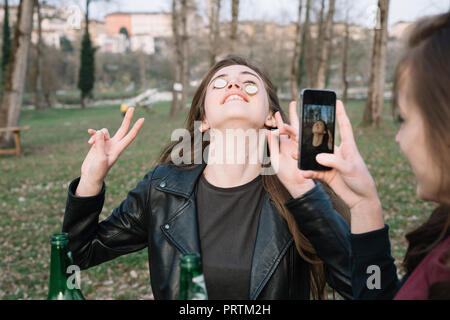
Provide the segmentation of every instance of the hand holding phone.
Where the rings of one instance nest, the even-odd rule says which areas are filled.
[[[367,232],[380,229],[384,226],[384,222],[382,214],[382,208],[377,193],[375,182],[370,174],[366,165],[359,152],[354,138],[351,124],[341,101],[337,101],[336,108],[336,113],[341,139],[340,147],[336,147],[334,154],[324,154],[319,157],[319,161],[323,166],[327,166],[332,169],[328,171],[315,171],[309,170],[301,172],[305,179],[312,179],[321,180],[327,183],[334,191],[349,207],[351,211],[351,232],[355,234]]]
[[[335,112],[336,106],[336,92],[327,90],[303,89],[301,93],[301,97],[300,101],[301,105],[300,111],[299,142],[299,152],[300,156],[298,160],[298,168],[302,170],[306,170],[325,171],[332,169],[320,164],[316,161],[316,156],[321,153],[334,153]]]

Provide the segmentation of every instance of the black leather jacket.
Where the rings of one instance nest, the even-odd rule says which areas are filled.
[[[200,247],[196,212],[195,185],[206,164],[188,170],[171,165],[162,165],[149,172],[107,219],[98,224],[98,218],[104,204],[105,184],[98,195],[90,197],[79,197],[74,195],[80,178],[70,183],[63,225],[63,232],[69,232],[69,245],[75,263],[83,270],[122,255],[148,247],[148,251],[151,285],[155,299],[177,299],[179,279],[179,258],[182,253],[200,253]],[[301,258],[296,249],[294,241],[285,221],[266,192],[261,210],[252,263],[249,299],[310,299],[309,281],[310,277],[308,264]],[[319,256],[324,261],[327,283],[346,298],[352,299],[349,260],[350,253],[349,226],[332,207],[328,197],[318,183],[314,188],[301,197],[287,201],[286,205],[297,221],[300,231],[311,241]]]

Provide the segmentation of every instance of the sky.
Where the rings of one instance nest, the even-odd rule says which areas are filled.
[[[297,12],[298,0],[240,0],[241,4],[240,6],[239,19],[244,20],[261,19],[278,22],[295,21],[298,14]],[[450,10],[450,0],[390,0],[389,26],[399,21],[412,21],[424,15],[442,13]],[[91,8],[92,14],[97,19],[102,20],[106,13],[117,11],[145,11],[149,12],[162,11],[169,12],[171,8],[171,0],[111,0],[113,3],[105,4],[99,3]],[[353,7],[350,13],[350,21],[358,23],[365,24],[373,18],[373,8],[376,8],[377,0],[336,0],[336,6],[341,7],[346,1]],[[222,0],[222,15],[224,19],[231,19],[231,0]],[[344,17],[344,12],[337,12],[336,17],[342,21]],[[205,0],[196,0],[200,4],[205,2]]]
[[[251,20],[256,19],[260,20],[273,21],[280,23],[292,22],[297,20],[298,10],[298,0],[240,0],[240,5],[239,20]],[[450,9],[450,0],[390,0],[389,27],[400,21],[412,21],[424,15],[428,15],[446,12]],[[171,0],[109,0],[108,2],[102,1],[92,3],[90,7],[90,14],[92,18],[99,20],[103,20],[105,15],[109,13],[118,11],[147,12],[170,12],[171,8]],[[352,23],[356,23],[368,26],[374,19],[374,7],[376,11],[377,0],[336,0],[336,8],[342,8],[344,3],[348,3],[352,8],[350,12],[349,19]],[[231,20],[231,0],[222,0],[222,7],[221,14],[223,20]],[[86,0],[47,0],[49,4],[65,5],[84,4]],[[335,16],[335,20],[344,20],[345,14],[338,11]],[[195,0],[200,6],[204,6],[205,0]],[[18,2],[18,0],[10,0],[10,3]]]

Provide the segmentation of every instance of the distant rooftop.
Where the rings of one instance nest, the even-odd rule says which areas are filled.
[[[112,15],[140,15],[157,14],[171,14],[167,12],[113,12],[106,15],[104,16],[106,17]]]

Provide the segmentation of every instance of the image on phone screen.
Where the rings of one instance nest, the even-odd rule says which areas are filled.
[[[330,168],[320,165],[316,160],[316,155],[323,153],[334,153],[334,147],[335,115],[335,103],[329,105],[323,104],[303,103],[302,110],[301,140],[299,144],[301,143],[300,150],[299,167],[303,170],[320,170],[318,171],[330,170]]]

